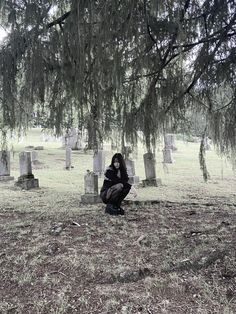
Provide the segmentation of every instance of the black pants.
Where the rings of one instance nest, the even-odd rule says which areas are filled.
[[[102,200],[105,204],[111,204],[115,206],[120,207],[121,203],[130,191],[131,185],[127,184],[123,185],[122,183],[117,183],[119,184],[114,185],[107,190],[103,192],[102,191],[100,195]]]

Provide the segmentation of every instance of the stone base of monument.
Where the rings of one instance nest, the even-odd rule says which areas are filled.
[[[2,175],[4,176],[0,175],[0,182],[6,182],[12,180],[14,180],[14,177],[12,176],[6,176]]]
[[[95,194],[85,194],[81,196],[81,202],[85,204],[94,204],[101,203],[102,201],[99,195]]]
[[[138,185],[140,182],[139,176],[129,176],[129,179],[128,183],[134,185]]]
[[[24,176],[23,177],[19,177],[18,179],[19,180],[15,182],[15,186],[19,187],[23,189],[27,190],[35,188],[38,188],[39,186],[39,180],[32,177],[28,178]]]
[[[143,187],[152,186],[160,186],[162,184],[161,179],[155,178],[151,179],[148,179],[142,180]]]

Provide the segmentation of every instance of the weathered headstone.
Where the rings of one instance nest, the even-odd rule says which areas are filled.
[[[174,134],[165,134],[164,137],[164,145],[165,145],[164,149],[171,149],[172,151],[176,151],[177,149],[176,145],[175,144],[175,138]]]
[[[130,159],[126,159],[125,161],[127,169],[127,173],[129,178],[129,183],[134,185],[139,184],[139,177],[135,175],[135,166],[134,161]]]
[[[38,162],[38,152],[34,150],[31,152],[31,158],[32,164],[37,164]]]
[[[172,154],[172,150],[170,149],[165,149],[164,147],[163,152],[163,162],[166,163],[173,163]]]
[[[66,170],[70,170],[71,168],[71,149],[70,147],[66,147],[66,164],[65,168]]]
[[[85,194],[81,196],[81,203],[92,204],[101,202],[101,199],[99,195],[98,194],[98,175],[88,170],[84,177],[84,182]]]
[[[93,172],[98,175],[100,176],[104,173],[105,167],[105,152],[102,150],[98,150],[94,152],[93,161]]]
[[[1,151],[0,152],[0,181],[7,181],[14,180],[14,177],[12,176],[10,176],[10,152],[5,150]]]
[[[20,172],[20,177],[19,177],[17,182],[15,182],[15,185],[22,188],[23,189],[29,190],[30,189],[39,187],[39,183],[38,179],[35,179],[33,174],[32,173],[31,154],[32,153],[28,151],[24,151],[19,154]]]
[[[161,179],[157,179],[156,177],[155,160],[153,153],[150,153],[150,152],[143,155],[144,161],[145,172],[146,178],[145,180],[142,180],[143,184],[143,186],[157,186],[161,184]]]

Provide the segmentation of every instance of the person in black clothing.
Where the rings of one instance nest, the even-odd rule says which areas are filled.
[[[128,182],[128,176],[126,166],[123,157],[120,153],[116,153],[112,158],[111,165],[107,168],[105,172],[103,185],[100,192],[100,196],[103,202],[107,205],[104,213],[108,213],[112,215],[124,215],[124,210],[120,207],[121,203],[130,191],[131,186]]]

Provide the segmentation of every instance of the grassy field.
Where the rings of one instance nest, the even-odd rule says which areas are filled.
[[[33,174],[39,179],[40,189],[25,191],[15,188],[13,182],[0,184],[0,313],[120,313],[158,313],[219,313],[230,314],[236,312],[236,235],[236,177],[230,164],[216,155],[214,150],[207,152],[206,161],[212,179],[204,184],[198,161],[199,144],[176,141],[178,151],[174,153],[175,163],[163,168],[161,146],[156,155],[156,165],[157,177],[162,178],[162,186],[157,188],[138,188],[138,196],[135,202],[129,202],[125,205],[126,213],[125,217],[113,217],[105,215],[103,205],[82,205],[79,197],[84,193],[83,176],[87,169],[92,169],[92,154],[74,151],[72,156],[74,168],[70,171],[65,171],[65,153],[59,142],[52,143],[40,141],[40,130],[33,129],[23,143],[14,143],[14,154],[11,175],[19,177],[18,152],[30,145],[44,145],[44,150],[39,152],[39,164],[33,167]],[[141,146],[135,155],[136,173],[141,179],[145,177],[142,156],[145,150]],[[105,145],[107,165],[110,161],[114,152],[110,152],[110,145]],[[98,182],[101,187],[102,177]]]

